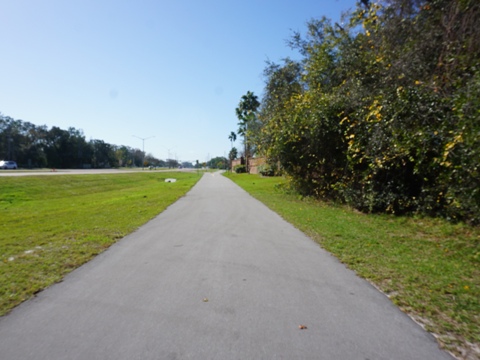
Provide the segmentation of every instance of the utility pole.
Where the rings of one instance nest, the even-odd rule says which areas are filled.
[[[147,140],[155,137],[153,136],[145,138],[142,138],[135,135],[131,135],[134,137],[138,138],[142,140],[142,151],[143,155],[142,164],[142,170],[144,169],[144,165],[145,155],[144,146],[145,140]]]
[[[164,147],[167,151],[167,156],[168,156],[166,160],[167,163],[169,168],[172,167],[173,167],[172,160],[174,159],[171,159],[171,150],[175,149],[177,147],[175,146],[171,148],[168,148]]]

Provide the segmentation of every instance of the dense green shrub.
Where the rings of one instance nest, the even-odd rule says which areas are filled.
[[[235,173],[246,173],[246,166],[244,165],[235,165],[233,169]]]
[[[275,165],[267,164],[263,164],[258,167],[258,172],[263,176],[273,176],[277,175],[278,171],[278,167]]]
[[[416,212],[466,221],[473,224],[480,223],[480,68],[480,2],[472,0],[393,0],[376,4],[361,2],[356,10],[347,16],[342,27],[326,19],[309,21],[306,36],[295,33],[289,44],[303,55],[300,61],[285,60],[282,65],[269,63],[265,71],[266,84],[259,119],[263,127],[255,139],[257,148],[271,163],[278,162],[301,194],[339,200],[365,212],[386,212],[398,214]]]

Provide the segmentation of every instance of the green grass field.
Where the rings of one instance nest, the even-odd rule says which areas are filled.
[[[450,350],[467,358],[468,350],[472,359],[479,358],[480,336],[480,229],[435,219],[362,214],[348,208],[301,198],[287,191],[283,178],[263,178],[258,176],[229,174],[227,176],[320,244],[361,276],[369,280],[385,292],[397,305],[438,336],[441,343]],[[134,172],[127,174],[0,177],[0,216],[2,227],[0,234],[0,315],[7,313],[12,308],[51,284],[61,280],[65,274],[84,263],[161,212],[188,191],[201,176],[197,173]],[[177,183],[164,183],[165,178],[178,178]]]
[[[387,216],[383,215],[366,215],[345,207],[328,204],[310,199],[303,199],[287,191],[286,182],[283,178],[264,178],[254,175],[239,174],[224,174],[313,239],[361,276],[369,280],[389,296],[393,302],[432,332],[437,335],[440,343],[453,352],[465,358],[480,359],[480,229],[460,224],[453,224],[437,219]]]
[[[0,177],[0,217],[1,221],[0,242],[0,316],[6,313],[12,308],[46,287],[62,279],[65,274],[84,263],[161,212],[167,207],[185,194],[200,178],[201,174],[194,172],[134,172],[126,174]],[[165,183],[165,178],[177,178],[177,183]]]

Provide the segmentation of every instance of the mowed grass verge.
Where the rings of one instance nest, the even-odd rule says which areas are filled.
[[[61,280],[64,275],[87,261],[164,210],[171,204],[184,195],[200,178],[200,174],[187,172],[164,173],[154,172],[137,172],[128,174],[7,177],[0,177],[0,315],[3,315],[20,303],[46,287]],[[166,183],[165,178],[174,178],[178,180],[173,183]]]
[[[464,358],[475,359],[480,358],[480,230],[461,224],[453,224],[437,219],[389,216],[385,215],[365,215],[348,208],[309,199],[303,199],[284,190],[285,180],[281,178],[264,178],[254,175],[224,174],[252,195],[313,239],[362,277],[367,279],[388,295],[393,302],[419,322],[429,331],[437,335],[439,342],[447,349]]]

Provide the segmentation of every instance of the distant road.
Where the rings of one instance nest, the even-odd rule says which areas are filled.
[[[453,360],[450,355],[439,349],[435,339],[395,306],[390,300],[299,231],[229,180],[217,173],[207,173],[186,195],[153,220],[120,241],[90,262],[69,274],[62,282],[50,287],[0,319],[0,358],[6,360],[142,360],[183,359],[220,360],[241,359],[408,360]]]
[[[178,168],[170,169],[154,170],[150,170],[146,168],[145,170],[140,169],[130,170],[108,169],[65,169],[47,170],[43,171],[39,170],[0,170],[0,176],[35,176],[44,175],[48,176],[59,175],[70,175],[93,174],[114,174],[125,173],[140,172],[144,171],[149,172],[159,172],[182,171],[196,171],[196,169],[176,169]]]

